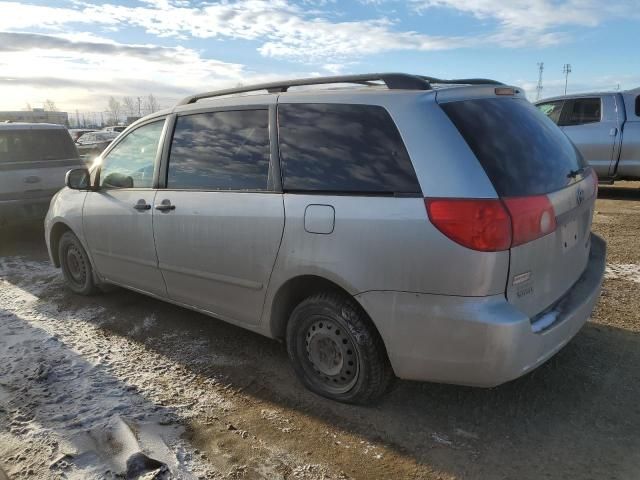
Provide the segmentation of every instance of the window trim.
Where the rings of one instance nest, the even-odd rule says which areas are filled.
[[[290,102],[280,102],[275,106],[279,108],[282,105],[343,105],[381,108],[385,111],[396,130],[410,163],[419,192],[395,192],[344,190],[315,190],[285,189],[281,165],[282,161],[280,153],[280,135],[279,112],[280,111],[276,110],[274,123],[277,127],[277,140],[278,162],[280,169],[280,177],[282,192],[287,194],[304,195],[339,196],[368,197],[416,198],[423,198],[424,195],[420,181],[404,138],[401,131],[391,113],[384,105],[369,103],[357,103],[335,102],[327,101],[323,102],[317,101],[292,101]]]
[[[175,113],[171,115],[170,126],[170,132],[167,136],[167,140],[163,149],[157,188],[165,191],[188,192],[209,192],[278,194],[282,194],[282,184],[280,173],[277,138],[276,104],[252,104],[250,105],[242,105],[202,108]],[[268,121],[269,155],[269,168],[268,175],[272,181],[270,187],[264,190],[232,189],[195,189],[173,188],[168,187],[168,171],[172,144],[177,124],[178,117],[211,113],[241,111],[247,110],[258,111],[262,110],[267,111]]]
[[[114,139],[108,147],[103,151],[99,157],[101,161],[95,171],[95,177],[92,183],[93,191],[113,191],[124,190],[128,191],[139,190],[145,190],[143,191],[153,190],[158,188],[158,176],[161,158],[164,147],[164,143],[167,132],[168,119],[167,115],[150,118],[137,126],[133,129],[127,132],[126,135],[120,135]],[[120,188],[116,187],[104,187],[100,186],[100,178],[102,167],[102,160],[106,159],[113,149],[115,149],[122,141],[140,128],[163,120],[164,124],[159,139],[158,147],[163,146],[163,148],[157,148],[156,155],[154,161],[154,172],[151,187],[136,187],[128,188],[124,187]]]
[[[565,102],[561,116],[560,123],[559,121],[558,126],[564,126],[562,127],[573,126],[578,126],[599,123],[603,122],[603,115],[604,111],[603,106],[603,101],[602,97],[598,96],[587,96],[583,97],[579,97],[568,99]],[[592,100],[595,99],[599,100],[600,104],[600,119],[596,121],[592,121],[579,123],[575,123],[570,121],[571,116],[573,112],[573,108],[576,101],[585,100]]]

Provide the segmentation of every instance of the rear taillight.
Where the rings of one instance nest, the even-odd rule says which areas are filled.
[[[425,198],[425,204],[429,218],[433,225],[450,239],[468,248],[480,251],[502,251],[528,242],[553,232],[556,228],[556,221],[554,209],[547,196],[543,195],[530,197],[515,197],[499,199],[471,199]]]
[[[429,218],[433,225],[449,238],[466,247],[481,251],[499,251],[509,249],[511,244],[511,222],[508,213],[500,200],[486,199],[464,199],[426,198],[425,203]]]
[[[550,201],[546,195],[522,197],[516,197],[504,198],[503,201],[510,215],[512,222],[512,230],[513,234],[512,247],[520,245],[536,239],[555,231],[556,227],[556,221],[554,209]]]

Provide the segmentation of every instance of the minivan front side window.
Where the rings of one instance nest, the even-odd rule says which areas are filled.
[[[252,110],[218,111],[180,116],[177,120],[170,151],[167,185],[168,189],[225,190],[269,190],[270,149],[268,123],[268,109]]]
[[[153,184],[153,176],[158,147],[165,121],[164,119],[139,127],[131,132],[110,151],[102,161],[100,171],[100,187],[113,188],[151,188]]]

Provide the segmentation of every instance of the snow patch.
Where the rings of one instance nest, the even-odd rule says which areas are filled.
[[[605,272],[605,279],[617,279],[640,283],[640,265],[636,264],[607,264]]]
[[[5,465],[10,475],[32,470],[34,478],[65,478],[74,479],[121,478],[133,469],[140,474],[152,468],[179,478],[192,479],[213,474],[210,467],[193,454],[192,447],[182,439],[185,421],[202,413],[232,408],[233,404],[216,391],[217,380],[198,377],[187,369],[125,337],[106,335],[96,324],[96,319],[105,312],[101,307],[78,307],[61,312],[57,304],[65,296],[58,271],[44,263],[28,261],[19,256],[0,259],[0,367],[0,455],[9,460]],[[142,322],[142,328],[152,328],[155,319],[151,315]]]

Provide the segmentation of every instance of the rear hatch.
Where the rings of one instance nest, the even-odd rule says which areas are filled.
[[[25,127],[21,129],[13,127],[5,129],[0,129],[0,201],[44,199],[51,196],[63,186],[66,172],[70,169],[84,166],[67,130],[60,128]]]
[[[522,97],[515,95],[497,95],[493,94],[477,98],[441,102],[441,107],[460,132],[487,174],[511,220],[510,269],[506,287],[506,295],[509,302],[531,317],[542,313],[562,297],[577,281],[586,267],[590,249],[590,230],[597,189],[597,179],[592,169],[588,167],[575,147],[555,124]]]

